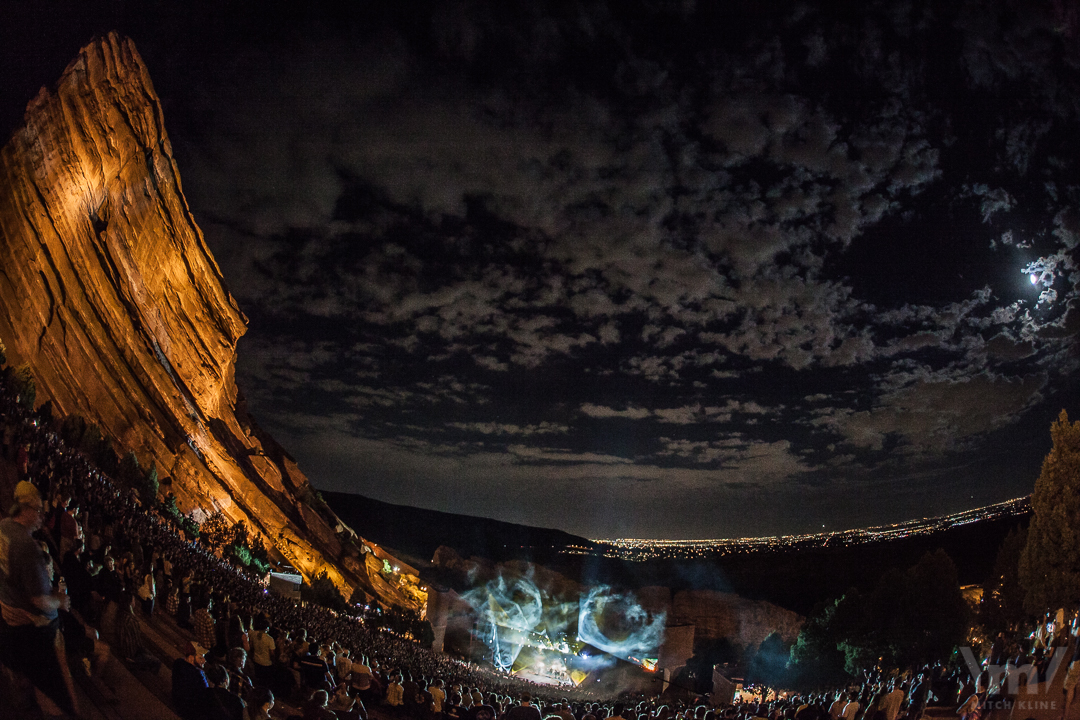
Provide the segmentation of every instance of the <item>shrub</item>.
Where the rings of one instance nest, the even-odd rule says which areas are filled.
[[[156,499],[159,488],[159,483],[158,472],[156,466],[156,461],[152,461],[151,467],[141,477],[142,481],[138,488],[141,497],[145,503],[152,504]]]
[[[186,516],[182,516],[179,522],[181,527],[187,534],[190,538],[194,539],[199,537],[201,533],[201,526],[193,518]]]

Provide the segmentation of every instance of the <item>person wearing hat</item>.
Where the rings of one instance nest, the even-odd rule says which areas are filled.
[[[188,642],[182,651],[184,655],[174,660],[172,668],[172,701],[179,715],[186,720],[198,718],[203,714],[202,704],[205,699],[209,686],[203,667],[207,650],[197,643]]]
[[[59,610],[70,610],[70,599],[62,589],[53,590],[50,564],[33,534],[42,527],[44,516],[42,499],[35,486],[26,480],[16,486],[14,503],[7,518],[0,520],[0,644],[0,662],[24,676],[66,712],[76,714],[75,700],[70,693],[58,655]]]

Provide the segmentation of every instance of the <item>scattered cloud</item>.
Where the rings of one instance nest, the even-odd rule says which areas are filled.
[[[767,10],[770,21],[744,27],[719,4],[642,9],[664,23],[687,24],[686,52],[677,52],[612,12],[580,16],[553,9],[526,30],[482,4],[447,7],[424,41],[393,23],[362,39],[314,39],[232,56],[198,81],[195,107],[168,106],[182,115],[173,138],[191,205],[252,328],[239,347],[238,382],[257,411],[302,447],[316,483],[373,489],[353,468],[374,467],[403,481],[398,500],[428,498],[442,476],[459,492],[473,476],[491,499],[469,490],[471,506],[508,517],[538,517],[535,478],[591,491],[631,517],[693,488],[719,504],[737,492],[801,492],[808,479],[873,504],[886,477],[920,477],[927,467],[962,467],[969,455],[1072,395],[1076,353],[1080,182],[1070,144],[1078,113],[1058,18],[1036,9],[1019,19],[1006,3],[963,5],[930,14],[919,2],[840,18],[811,5],[798,14]],[[573,516],[582,528],[601,521],[565,504],[540,514],[548,524]],[[710,30],[739,26],[739,38],[716,44]],[[691,532],[715,534],[716,511]],[[1025,114],[1000,101],[1024,93]],[[315,438],[321,427],[346,450]],[[938,44],[943,27],[956,45]]]

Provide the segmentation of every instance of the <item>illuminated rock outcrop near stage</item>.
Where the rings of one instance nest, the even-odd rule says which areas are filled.
[[[308,578],[325,569],[340,588],[362,588],[375,595],[370,569],[383,563],[366,563],[361,542],[343,541],[337,521],[287,454],[248,418],[234,379],[237,341],[246,330],[246,318],[224,285],[222,275],[185,200],[161,108],[148,73],[131,40],[113,34],[90,43],[66,69],[54,89],[42,89],[27,107],[24,123],[0,153],[0,332],[12,364],[30,363],[36,381],[38,404],[49,399],[60,414],[78,414],[99,427],[121,452],[134,451],[144,467],[154,462],[184,510],[217,508],[233,521],[244,520]],[[410,582],[380,583],[395,588],[391,602],[419,608],[421,595],[397,590]]]

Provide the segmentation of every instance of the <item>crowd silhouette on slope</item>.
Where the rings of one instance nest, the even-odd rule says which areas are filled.
[[[67,715],[80,716],[75,684],[90,683],[108,702],[111,690],[103,678],[110,663],[120,662],[136,673],[158,673],[163,661],[147,641],[146,624],[168,623],[187,639],[171,664],[172,708],[185,720],[299,717],[305,720],[369,720],[370,716],[408,720],[786,720],[920,720],[935,703],[972,720],[1001,704],[1024,656],[1002,663],[1005,657],[1019,651],[996,642],[984,664],[1006,668],[995,677],[988,668],[975,678],[964,665],[916,668],[902,674],[867,670],[860,682],[823,692],[775,697],[766,690],[721,704],[690,694],[602,698],[581,689],[538,685],[436,652],[357,618],[311,604],[304,606],[269,592],[262,580],[187,537],[159,508],[143,505],[135,491],[117,485],[80,452],[65,445],[48,413],[31,412],[6,376],[0,391],[0,421],[3,425],[3,461],[17,473],[14,508],[42,547],[41,562],[53,584],[47,596],[57,598],[49,631],[20,625],[15,606],[5,605],[0,630],[0,708],[15,717],[40,717],[34,686]],[[1034,636],[1035,649],[1067,645],[1077,629],[1061,617],[1040,625]],[[1052,653],[1042,651],[1036,673],[1047,673]],[[0,556],[0,585],[15,582]],[[1080,668],[1066,682],[1070,700]]]

